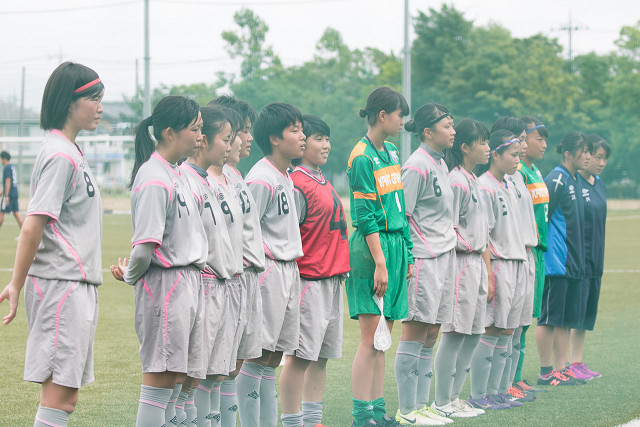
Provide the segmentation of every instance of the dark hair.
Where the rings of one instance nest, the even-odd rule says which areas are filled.
[[[304,134],[308,137],[315,134],[330,137],[330,129],[327,123],[318,117],[313,115],[303,115],[303,128]]]
[[[11,155],[6,151],[2,151],[0,154],[0,158],[2,159],[6,159],[6,160],[10,161],[11,157]]]
[[[573,131],[566,134],[556,148],[556,151],[562,155],[564,160],[564,153],[568,151],[574,157],[578,151],[582,150],[586,147],[590,150],[590,144],[587,139],[586,135],[581,132],[577,131]]]
[[[491,128],[490,133],[492,134],[496,131],[501,129],[509,131],[517,137],[526,130],[525,123],[521,120],[511,116],[503,116],[498,118]]]
[[[135,161],[130,180],[129,188],[132,187],[137,173],[141,165],[148,160],[155,149],[155,143],[149,132],[149,127],[153,126],[153,135],[156,141],[160,144],[162,141],[162,134],[165,129],[170,128],[177,132],[181,131],[190,125],[197,117],[200,110],[199,105],[194,101],[183,96],[167,96],[159,101],[153,111],[152,115],[141,121],[135,129],[135,139],[134,143],[135,151]]]
[[[516,137],[511,131],[504,129],[500,129],[490,133],[489,146],[491,150],[491,154],[489,158],[489,162],[486,164],[477,165],[476,169],[476,173],[478,176],[484,173],[489,170],[493,157],[493,153],[496,152],[501,155],[507,149],[508,145],[500,148],[499,147],[506,142]]]
[[[384,87],[379,87],[370,93],[367,99],[365,109],[360,109],[359,114],[362,118],[367,117],[368,123],[371,127],[377,123],[379,112],[384,111],[389,114],[401,109],[401,116],[407,116],[410,112],[410,108],[405,99],[402,95],[389,87],[383,86]]]
[[[257,118],[253,128],[254,137],[258,145],[266,156],[272,153],[272,148],[270,140],[271,136],[276,136],[282,139],[283,131],[289,126],[295,125],[298,121],[302,125],[303,119],[302,115],[298,109],[291,104],[281,103],[271,103],[264,107]]]
[[[43,95],[40,117],[40,127],[44,130],[59,129],[63,129],[66,123],[68,117],[71,104],[75,101],[81,98],[99,98],[104,90],[104,86],[102,82],[98,82],[85,88],[78,92],[74,92],[99,78],[97,73],[93,70],[81,64],[69,62],[64,62],[55,69],[49,78],[46,84]]]
[[[413,119],[408,121],[404,126],[406,130],[414,134],[421,140],[423,139],[423,135],[424,129],[433,127],[440,121],[446,117],[451,116],[449,110],[443,105],[436,103],[428,103],[421,106],[415,113]]]
[[[227,114],[229,109],[218,106],[208,106],[200,108],[203,122],[202,133],[207,139],[208,144],[210,145],[217,134],[221,132],[224,128],[226,123],[230,123]]]
[[[611,153],[611,148],[609,144],[605,139],[600,136],[596,134],[587,134],[587,139],[591,144],[590,152],[592,155],[596,153],[599,148],[604,148],[606,155],[607,160]]]
[[[219,105],[231,109],[235,111],[240,115],[242,124],[242,128],[239,130],[243,129],[247,119],[253,124],[254,124],[257,118],[257,114],[250,104],[233,96],[227,95],[222,95],[208,102],[208,106]]]
[[[224,113],[227,119],[231,126],[233,140],[237,135],[243,129],[245,125],[245,120],[243,120],[241,115],[236,110],[218,105],[214,108],[221,108]],[[205,107],[208,108],[212,108],[214,107]]]
[[[533,116],[525,116],[520,119],[525,125],[526,130],[528,134],[534,127],[541,126],[536,129],[541,137],[546,140],[549,136],[548,131],[542,122],[537,118]]]
[[[462,144],[465,144],[470,147],[478,140],[489,140],[489,132],[485,125],[477,120],[469,119],[463,119],[454,128],[456,133],[453,146],[445,151],[445,161],[450,171],[457,166],[459,166],[463,163],[464,157],[461,148]]]

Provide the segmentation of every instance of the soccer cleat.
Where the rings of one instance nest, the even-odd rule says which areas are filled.
[[[572,365],[576,365],[578,369],[579,369],[584,373],[589,375],[593,378],[597,378],[602,377],[602,374],[591,370],[587,367],[587,365],[581,362],[579,363],[575,363]]]
[[[433,409],[426,405],[425,406],[417,410],[419,412],[424,416],[441,422],[445,424],[448,424],[453,423],[453,420],[449,418],[440,416],[440,415],[436,413]]]
[[[484,410],[493,410],[510,409],[511,407],[510,405],[497,402],[489,396],[486,395],[481,398],[477,400],[473,400],[470,396],[468,401],[473,407],[478,408]]]
[[[424,415],[420,412],[416,410],[412,411],[407,414],[403,414],[398,410],[395,417],[395,421],[400,425],[431,426],[441,426],[445,424],[444,422],[433,419]]]
[[[512,386],[507,390],[506,394],[511,397],[516,399],[516,400],[524,403],[525,402],[531,402],[535,400],[536,400],[536,398],[535,394],[531,393],[527,393],[522,391],[518,388],[514,386]]]
[[[313,427],[329,427],[324,425],[320,423],[318,423],[320,424],[317,424]]]
[[[374,421],[377,424],[374,424],[378,426],[389,427],[399,427],[403,424],[401,424],[394,419],[393,419],[389,417],[385,414],[382,420]]]
[[[372,420],[367,421],[365,424],[360,425],[356,425],[354,420],[351,425],[351,427],[371,427],[379,425],[374,421]]]
[[[513,408],[514,407],[519,407],[523,405],[523,403],[511,398],[511,397],[503,393],[499,393],[496,395],[492,395],[491,397],[498,402],[503,403],[505,403],[509,405]]]
[[[524,379],[513,385],[516,387],[525,392],[542,393],[546,392],[548,391],[540,388],[533,387],[533,385],[528,381]]]
[[[484,410],[480,408],[477,408],[472,405],[467,401],[465,400],[461,400],[459,398],[452,402],[453,405],[458,407],[460,410],[468,412],[472,412],[478,415],[486,414]]]
[[[574,378],[566,376],[558,370],[553,370],[551,373],[543,375],[539,375],[537,382],[538,385],[565,386],[574,386],[580,384]]]
[[[562,374],[575,380],[577,380],[576,381],[578,385],[586,383],[586,379],[582,378],[579,378],[574,371],[565,367],[561,372]]]
[[[584,372],[580,369],[578,368],[577,364],[567,364],[565,368],[565,370],[570,371],[574,374],[576,379],[581,379],[587,381],[593,378],[592,377],[592,376]]]
[[[435,400],[430,407],[439,415],[443,417],[454,418],[468,418],[478,416],[474,411],[473,413],[461,410],[456,406],[451,403],[447,404],[448,405],[437,406]]]

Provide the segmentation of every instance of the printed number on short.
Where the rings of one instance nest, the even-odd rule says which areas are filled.
[[[282,192],[277,196],[278,208],[278,215],[285,215],[289,214],[290,211],[288,202],[286,194]]]
[[[333,207],[333,211],[332,216],[330,222],[330,230],[340,230],[340,235],[342,240],[347,240],[347,224],[344,216],[344,212],[342,204],[337,194],[332,189]],[[338,214],[338,219],[336,222],[336,214]]]
[[[234,221],[233,215],[231,211],[230,207],[227,201],[225,200],[220,204],[222,212],[225,214],[230,216],[231,223],[235,222]]]
[[[204,203],[204,205],[205,209],[209,209],[212,217],[213,219],[214,225],[217,225],[217,222],[211,205],[208,201]]]
[[[94,197],[95,193],[95,188],[88,173],[84,171],[84,181],[85,179],[87,193],[89,197]]]
[[[433,181],[433,187],[436,197],[441,197],[442,193],[442,189],[441,188],[438,184],[438,179],[436,176]]]

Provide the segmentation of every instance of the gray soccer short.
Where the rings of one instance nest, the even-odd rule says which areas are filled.
[[[243,293],[243,311],[241,315],[240,327],[241,335],[237,356],[238,359],[252,359],[259,358],[262,354],[262,300],[258,285],[258,272],[254,267],[246,268],[240,277]]]
[[[300,333],[299,346],[295,353],[297,357],[307,360],[316,361],[320,358],[335,359],[342,357],[343,327],[343,301],[342,276],[335,276],[327,279],[307,280],[301,278],[300,283],[301,294],[300,303]]]
[[[29,332],[26,349],[24,373],[24,380],[41,383],[51,377],[53,383],[70,388],[79,388],[94,381],[93,362],[93,344],[98,315],[98,301],[97,286],[83,282],[47,279],[31,276],[27,276],[24,288],[24,295]]]
[[[231,360],[233,353],[233,344],[239,316],[239,306],[241,299],[239,282],[235,281],[229,282],[223,279],[218,279],[203,273],[203,281],[205,285],[206,313],[206,328],[205,340],[208,357],[206,375],[227,375],[230,371]]]
[[[262,348],[269,351],[293,351],[298,348],[300,324],[300,279],[296,261],[280,261],[267,258],[264,272],[260,276],[258,281],[262,299],[263,314],[262,335]]]
[[[493,326],[504,329],[514,329],[520,326],[520,318],[524,301],[525,283],[520,282],[524,275],[524,261],[498,259],[491,260],[492,274],[495,287],[495,296],[492,302],[487,303],[487,307],[485,321],[485,327]]]
[[[136,283],[134,288],[135,308],[135,327],[140,343],[139,351],[143,373],[163,372],[167,371],[185,373],[195,378],[204,378],[205,369],[204,356],[204,289],[200,271],[193,266],[164,269],[152,266]]]
[[[456,270],[455,251],[452,250],[432,259],[423,259],[419,258],[414,260],[414,276],[408,280],[408,301],[409,316],[402,321],[414,321],[431,324],[441,324],[453,322],[453,301],[455,286],[455,277],[452,273]]]
[[[442,332],[455,332],[463,334],[481,334],[485,332],[484,322],[488,285],[486,264],[479,253],[456,253],[456,270],[450,274],[455,274],[455,285],[453,309],[453,321],[442,325]]]
[[[241,325],[245,316],[244,311],[246,295],[244,294],[242,284],[239,276],[224,280],[227,288],[228,314],[228,330],[230,346],[228,350],[228,359],[226,359],[229,373],[236,369],[236,365],[238,350],[242,335]]]
[[[527,326],[532,324],[532,319],[534,302],[535,280],[535,273],[536,265],[531,248],[527,248],[527,259],[524,261],[523,276],[519,283],[521,284],[526,284],[519,326]]]

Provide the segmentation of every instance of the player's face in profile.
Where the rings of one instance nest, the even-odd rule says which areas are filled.
[[[537,160],[541,160],[543,157],[547,147],[546,140],[539,134],[538,130],[534,130],[526,136],[526,154],[530,159]]]
[[[454,120],[450,117],[446,117],[430,128],[425,128],[425,134],[430,137],[436,147],[442,150],[453,147],[455,137]]]
[[[203,122],[200,112],[198,116],[185,128],[178,132],[175,140],[176,144],[175,147],[176,153],[180,155],[180,157],[187,157],[191,156],[196,148],[199,148],[202,140],[202,126]]]
[[[100,120],[100,116],[103,111],[102,101],[103,91],[100,95],[90,98],[86,97],[80,98],[72,102],[69,109],[69,115],[66,122],[75,128],[75,129],[92,131],[96,129]]]
[[[490,152],[490,148],[487,140],[479,139],[474,141],[469,150],[467,155],[469,158],[472,164],[487,164],[489,160]]]
[[[579,169],[585,169],[588,163],[591,156],[586,146],[581,150],[577,151],[575,155],[571,155],[569,152],[569,157],[568,159],[572,165],[574,169],[578,170]]]
[[[523,157],[526,153],[526,152],[528,145],[527,140],[526,131],[522,131],[522,132],[518,137],[518,139],[520,143],[521,152],[520,153],[520,157]]]
[[[379,115],[379,122],[383,127],[384,131],[389,135],[395,137],[400,133],[405,122],[400,109],[389,113],[384,112],[384,114]]]
[[[230,150],[225,163],[229,163],[235,166],[239,163],[241,157],[242,147],[242,139],[239,132],[233,140],[230,145]]]
[[[303,163],[313,167],[318,168],[326,164],[331,147],[328,136],[315,133],[306,137],[306,145],[303,156]]]
[[[226,122],[221,131],[215,134],[211,141],[209,142],[210,146],[208,151],[207,158],[211,165],[219,167],[222,167],[227,160],[227,158],[231,150],[231,136],[232,131],[230,123]]]
[[[598,147],[595,153],[592,154],[590,158],[586,167],[587,172],[591,174],[596,176],[600,175],[606,166],[608,160],[606,150],[602,147]]]
[[[252,124],[249,118],[247,118],[245,124],[243,128],[238,134],[241,140],[241,145],[239,155],[240,155],[240,159],[247,158],[250,154],[253,137],[251,133]]]
[[[296,123],[285,128],[282,133],[282,137],[279,142],[280,151],[292,159],[302,158],[305,147],[305,141],[306,137],[303,132],[302,125],[298,120]]]
[[[515,173],[520,160],[520,144],[517,142],[515,142],[506,147],[502,153],[494,153],[493,160],[498,170],[504,174],[511,175]]]

